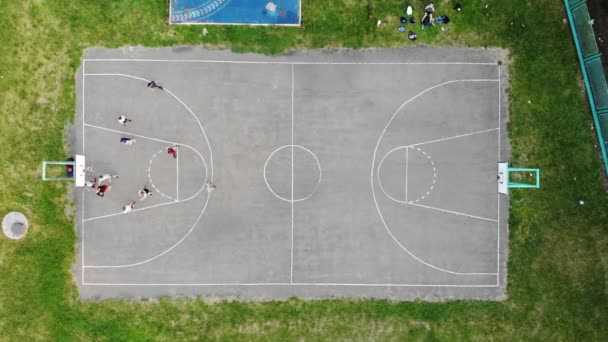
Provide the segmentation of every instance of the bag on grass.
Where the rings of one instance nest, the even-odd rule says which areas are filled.
[[[417,34],[412,31],[409,31],[408,38],[409,40],[414,41],[417,39]]]

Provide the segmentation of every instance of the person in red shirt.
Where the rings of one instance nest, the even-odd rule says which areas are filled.
[[[96,189],[96,194],[101,197],[103,197],[105,196],[105,192],[109,191],[111,187],[109,185],[105,184],[101,185],[99,185]]]
[[[173,146],[174,147],[169,147],[167,150],[168,154],[172,155],[175,158],[177,158],[177,151],[175,147]]]

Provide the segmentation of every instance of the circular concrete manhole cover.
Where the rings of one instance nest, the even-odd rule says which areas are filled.
[[[18,240],[22,238],[26,235],[28,228],[28,222],[25,216],[18,212],[9,212],[4,218],[2,222],[2,226],[4,234],[10,239]]]

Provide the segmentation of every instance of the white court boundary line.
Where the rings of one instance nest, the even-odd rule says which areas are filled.
[[[179,150],[179,147],[176,146],[175,148],[177,152],[176,157],[176,200],[179,201],[179,155],[181,154]],[[206,181],[207,176],[206,174],[205,179]]]
[[[81,207],[81,256],[81,284],[85,284],[85,273],[84,269],[85,263],[84,257],[85,253],[85,225],[84,221],[85,209],[85,192],[83,189],[81,192],[82,209]],[[82,149],[82,154],[85,155],[85,91],[85,83],[86,65],[86,61],[83,60],[82,73],[81,79],[82,85]]]
[[[83,215],[82,220],[83,241],[82,242],[83,247],[82,254],[82,282],[84,285],[84,268],[123,268],[141,265],[147,263],[156,259],[171,251],[183,242],[192,232],[197,225],[208,205],[211,195],[210,191],[206,198],[205,203],[198,217],[195,222],[187,233],[173,245],[164,251],[152,257],[142,261],[134,263],[122,265],[97,265],[86,266],[84,260],[84,236],[85,226],[84,222],[86,221],[119,215],[124,213],[113,214],[89,219],[85,220]],[[199,119],[189,107],[180,99],[165,87],[163,91],[169,94],[187,109],[197,122],[205,138],[209,150],[211,169],[211,181],[213,181],[213,159],[211,145],[203,127]],[[91,74],[87,74],[84,69],[85,62],[83,62],[83,106],[84,103],[85,76],[116,76],[136,79],[147,83],[149,80],[132,75],[107,73]],[[161,142],[169,142],[164,140],[113,130],[99,126],[91,125],[85,123],[85,112],[83,107],[83,140],[84,138],[84,127],[87,126],[91,127],[140,137]],[[171,202],[139,209],[131,211],[130,213],[142,210],[154,208],[159,206],[186,202],[198,196],[204,187],[203,185],[196,194],[185,200]],[[182,144],[180,146],[185,146],[190,148],[198,154],[204,162],[206,171],[207,167],[205,160],[202,156],[199,151],[188,145]],[[84,152],[84,139],[83,141],[83,154]],[[84,214],[84,201],[83,203],[83,212]]]
[[[497,68],[498,78],[498,145],[497,160],[501,162],[501,133],[500,129],[501,125],[501,108],[502,104],[501,93],[501,68],[499,64]],[[497,194],[497,257],[497,271],[496,278],[497,276],[496,285],[499,286],[500,284],[500,194]]]
[[[251,287],[260,286],[310,286],[345,287],[437,287],[460,288],[493,288],[498,286],[493,284],[483,285],[470,285],[448,284],[442,284],[438,285],[432,284],[403,284],[381,283],[301,283],[271,283],[189,283],[185,284],[177,283],[83,283],[83,285],[92,286],[211,286],[253,286]]]
[[[405,166],[405,201],[408,202],[408,186],[409,166],[409,147],[408,147],[404,149],[406,150]],[[381,162],[380,165],[378,167],[378,178],[380,173],[380,168]],[[382,186],[380,182],[379,184],[381,186]]]
[[[154,284],[150,283],[84,283],[84,268],[82,271],[82,285],[97,286],[350,286],[373,287],[442,287],[465,288],[486,288],[499,287],[499,282],[495,285],[481,285],[477,284],[469,285],[443,284],[396,284],[386,283],[382,284],[346,283],[342,284],[338,283],[295,283],[292,281],[289,283],[191,283],[187,284],[171,283]],[[216,61],[194,60],[158,60],[136,59],[83,59],[83,151],[84,149],[84,66],[87,61],[120,61],[161,62],[195,62],[249,64],[292,64],[290,65],[299,64],[342,65],[404,65],[496,65],[496,63],[462,63],[458,62],[446,63],[333,63],[283,62],[260,62],[238,61]],[[82,231],[83,241],[82,252],[83,250],[82,260],[84,266],[84,222]],[[373,187],[373,166],[372,168],[372,189]],[[389,122],[388,126],[399,110]],[[375,159],[376,150],[374,153],[374,161]],[[499,125],[500,123],[500,112],[499,114]],[[497,279],[500,279],[497,272]],[[386,126],[383,133],[383,135],[386,130]]]
[[[294,66],[292,63],[291,68],[291,227],[290,270],[290,283],[293,283],[293,274],[294,252],[294,205],[294,185],[295,181],[294,172],[295,167],[294,164],[294,142],[295,138],[294,133],[294,111],[295,105],[294,101],[295,95],[295,86],[294,88],[295,81]],[[266,165],[270,157],[269,158],[264,167],[264,178],[265,182],[269,185],[266,179]],[[313,194],[316,190],[316,189],[320,183],[320,177],[316,187],[313,191]],[[320,163],[319,166],[319,171],[321,175]],[[318,163],[318,159],[313,155]],[[275,193],[271,189],[271,192]],[[299,0],[300,2],[304,0]],[[312,196],[312,194],[308,197]]]
[[[269,61],[227,60],[204,60],[184,59],[180,60],[160,59],[125,59],[118,58],[98,59],[92,58],[90,59],[83,59],[83,61],[94,62],[168,62],[191,63],[210,63],[233,64],[272,64],[295,65],[492,65],[496,66],[498,63],[482,62],[327,62],[297,61],[293,62],[281,61]]]
[[[397,239],[389,228],[381,212],[376,196],[374,182],[374,174],[376,161],[376,157],[380,143],[390,125],[395,118],[404,107],[411,102],[430,91],[449,84],[461,82],[498,82],[498,79],[464,79],[462,80],[453,80],[444,82],[425,89],[400,105],[392,116],[388,121],[381,133],[373,153],[370,174],[370,179],[373,199],[380,217],[382,223],[389,235],[397,245],[414,259],[427,266],[436,270],[455,275],[495,275],[498,273],[474,272],[456,272],[435,266],[423,260],[415,255],[410,251],[401,243]],[[409,146],[415,146],[415,144]]]

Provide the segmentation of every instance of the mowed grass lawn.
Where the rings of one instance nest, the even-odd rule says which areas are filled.
[[[75,257],[76,234],[74,230],[73,205],[66,183],[40,181],[40,161],[65,159],[64,127],[73,121],[75,110],[75,75],[83,49],[94,46],[119,47],[127,45],[160,46],[191,44],[227,45],[240,52],[280,53],[289,49],[335,47],[358,48],[400,46],[411,43],[396,29],[405,2],[372,0],[375,19],[367,18],[366,2],[353,0],[303,0],[304,28],[242,27],[208,27],[209,35],[202,36],[202,26],[166,26],[167,1],[137,0],[91,1],[24,0],[18,1],[0,0],[0,12],[4,24],[0,36],[0,214],[17,209],[30,218],[31,229],[26,239],[16,243],[0,237],[0,340],[176,340],[187,339],[254,340],[572,340],[608,340],[608,206],[591,118],[582,91],[579,69],[561,0],[466,0],[462,13],[452,13],[453,1],[435,0],[438,11],[453,17],[447,31],[420,29],[417,44],[502,47],[510,50],[510,122],[508,128],[514,164],[542,168],[542,189],[511,192],[508,298],[501,302],[462,301],[438,303],[412,302],[399,303],[371,300],[342,300],[266,302],[207,302],[203,300],[118,301],[80,302],[70,271]],[[419,18],[422,2],[417,0],[413,1]],[[376,29],[375,20],[382,19],[386,25]]]

